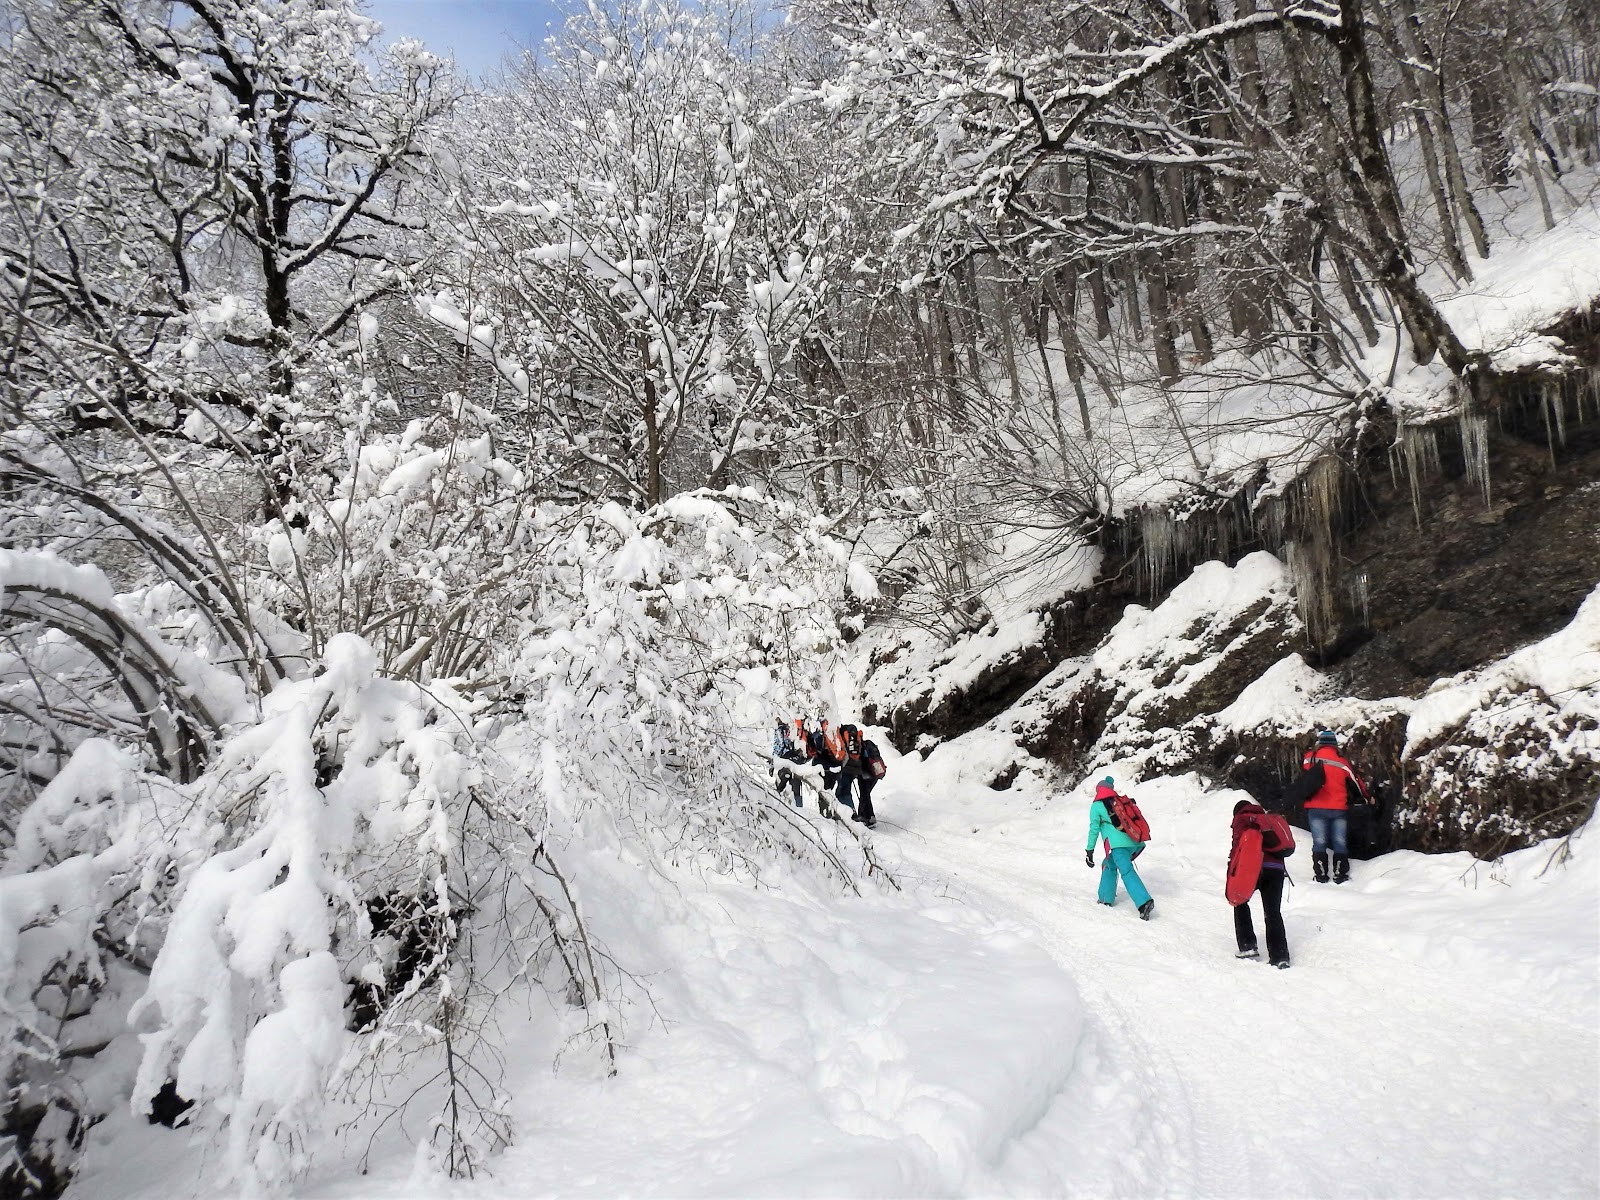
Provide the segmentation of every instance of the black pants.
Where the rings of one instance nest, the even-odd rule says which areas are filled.
[[[821,767],[821,787],[818,794],[818,810],[825,817],[832,816],[832,808],[828,798],[834,794],[839,776],[839,767],[829,759],[818,757],[811,760]]]
[[[802,782],[799,776],[785,768],[777,767],[775,775],[775,790],[781,795],[786,786],[792,788],[794,804],[798,807],[801,803]],[[780,757],[798,763],[804,761],[804,757],[797,752],[791,752]]]
[[[1285,870],[1263,866],[1257,882],[1257,891],[1263,906],[1269,960],[1274,963],[1289,960],[1285,928],[1281,916],[1281,903],[1285,880]],[[1233,908],[1238,948],[1242,951],[1257,949],[1257,940],[1248,901]]]
[[[871,774],[870,769],[863,769],[858,777],[859,814],[863,822],[869,824],[875,823],[875,816],[871,796],[878,780]]]
[[[870,823],[876,821],[870,797],[877,781],[864,765],[851,761],[842,766],[836,791],[836,797],[839,803],[856,811],[863,822]],[[859,809],[852,799],[851,786],[856,785],[859,798]]]

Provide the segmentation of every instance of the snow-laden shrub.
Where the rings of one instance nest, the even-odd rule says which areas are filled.
[[[452,819],[477,779],[453,699],[378,676],[376,658],[362,640],[346,633],[330,641],[318,674],[283,684],[265,699],[262,717],[222,743],[183,820],[196,842],[186,859],[171,862],[176,897],[145,993],[132,1012],[145,1049],[133,1101],[142,1108],[171,1078],[179,1095],[196,1104],[192,1124],[219,1131],[226,1125],[229,1165],[241,1180],[276,1181],[302,1166],[320,1128],[329,1087],[352,1049],[346,1012],[352,979],[391,984],[373,950],[371,907],[404,895],[417,905],[420,917],[448,926],[462,886],[448,871],[455,840]]]
[[[340,632],[357,632],[373,646],[387,670],[419,678],[480,678],[491,670],[494,646],[511,635],[508,621],[533,580],[527,565],[540,554],[532,499],[523,473],[495,451],[496,427],[459,397],[447,397],[457,410],[411,421],[400,434],[379,432],[380,414],[369,404],[352,417],[340,444],[325,457],[322,472],[303,479],[290,526],[278,519],[263,526],[258,538],[268,601],[293,614],[315,645]]]
[[[747,491],[681,495],[641,514],[610,504],[587,515],[552,547],[511,672],[526,684],[525,712],[538,737],[539,788],[549,806],[578,811],[601,804],[632,828],[662,834],[673,858],[698,857],[715,870],[748,863],[768,841],[769,810],[758,782],[766,766],[750,730],[763,728],[771,710],[816,711],[839,635],[834,616],[846,603],[847,572],[840,547],[791,507]]]
[[[775,709],[811,709],[824,692],[850,589],[871,590],[820,520],[752,491],[682,495],[650,510],[531,503],[483,438],[430,449],[416,430],[353,448],[344,496],[266,541],[273,575],[250,589],[295,614],[300,598],[320,604],[320,647],[293,676],[257,693],[259,674],[221,665],[225,648],[173,585],[117,596],[101,573],[44,552],[8,552],[0,565],[9,621],[11,709],[42,663],[65,690],[42,706],[55,712],[74,691],[100,714],[93,728],[32,749],[12,773],[16,830],[0,882],[0,982],[5,995],[8,1181],[62,1177],[86,1131],[131,1096],[134,1113],[186,1103],[181,1120],[215,1141],[237,1187],[270,1190],[304,1170],[328,1128],[380,1105],[430,1104],[436,1162],[451,1173],[469,1173],[512,1134],[500,1088],[495,1012],[506,999],[541,987],[563,997],[576,1020],[556,1022],[567,1047],[586,1047],[611,1071],[637,989],[597,946],[582,916],[584,884],[558,864],[573,839],[597,838],[659,868],[759,875],[768,863],[800,859],[852,888],[862,868],[848,830],[818,828],[769,794],[760,732]],[[378,644],[337,627],[363,616]],[[444,635],[473,652],[436,653]]]

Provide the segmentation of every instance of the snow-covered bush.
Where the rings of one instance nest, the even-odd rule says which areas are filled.
[[[571,839],[599,836],[660,867],[759,875],[769,862],[799,858],[854,887],[849,834],[816,828],[769,797],[759,732],[775,708],[813,708],[823,693],[850,588],[870,590],[820,520],[751,491],[681,495],[651,510],[532,503],[483,437],[429,447],[416,426],[400,436],[353,442],[344,489],[301,526],[266,535],[268,569],[249,590],[301,618],[321,604],[317,661],[261,693],[252,672],[219,666],[214,626],[183,619],[185,595],[168,585],[119,597],[101,572],[43,551],[5,552],[0,567],[12,637],[8,689],[16,713],[42,664],[55,684],[41,707],[60,710],[68,693],[91,696],[99,737],[36,738],[23,762],[32,790],[14,791],[15,835],[0,882],[12,1177],[66,1169],[74,1144],[130,1090],[136,1114],[169,1101],[192,1105],[181,1119],[217,1140],[238,1185],[268,1189],[304,1170],[331,1120],[331,1104],[436,1104],[435,1147],[442,1168],[469,1174],[511,1133],[499,1089],[494,1013],[505,997],[546,986],[586,1015],[571,1033],[613,1065],[626,1018],[623,977],[596,949],[581,915],[583,886],[558,864]],[[102,1051],[61,1035],[69,1021],[100,1031]],[[338,627],[365,622],[383,648]],[[442,635],[473,652],[430,652]],[[89,1105],[83,1080],[100,1080]]]

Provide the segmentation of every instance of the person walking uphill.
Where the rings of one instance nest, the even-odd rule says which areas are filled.
[[[787,723],[780,717],[776,722],[771,749],[775,789],[781,795],[786,785],[792,789],[794,807],[802,807],[802,781],[797,774],[778,764],[782,762],[803,763],[806,756],[791,734]],[[805,734],[803,719],[795,723],[796,732],[803,742]]]
[[[842,742],[838,742],[826,718],[819,718],[815,729],[808,730],[805,736],[806,761],[820,768],[821,774],[821,784],[818,794],[818,809],[823,817],[833,818],[833,810],[828,798],[834,791],[841,762],[835,753],[836,742],[842,749]]]
[[[1301,774],[1284,794],[1287,804],[1303,804],[1313,843],[1313,872],[1316,883],[1329,883],[1329,851],[1332,855],[1332,881],[1339,885],[1349,880],[1348,834],[1348,811],[1351,803],[1369,804],[1369,794],[1352,766],[1339,752],[1337,734],[1327,729],[1318,732],[1315,746],[1303,756]]]
[[[1096,840],[1105,839],[1105,852],[1098,892],[1098,903],[1114,906],[1119,874],[1142,919],[1150,920],[1155,904],[1134,866],[1134,859],[1143,851],[1149,835],[1148,826],[1130,798],[1121,796],[1115,791],[1113,778],[1108,776],[1098,783],[1091,808],[1085,859],[1088,866],[1093,867]]]
[[[836,789],[836,798],[841,806],[851,808],[853,821],[860,822],[870,829],[876,826],[876,818],[872,803],[872,793],[878,780],[886,770],[881,754],[873,741],[865,738],[861,730],[853,724],[841,724],[838,729],[844,745],[844,759]],[[859,808],[852,796],[853,786],[859,795]]]
[[[1294,840],[1287,821],[1248,799],[1234,805],[1231,844],[1227,875],[1227,896],[1233,908],[1238,958],[1258,958],[1259,950],[1249,906],[1250,898],[1257,893],[1261,896],[1269,962],[1275,967],[1286,969],[1291,965],[1280,904],[1287,876],[1285,857],[1294,851]]]

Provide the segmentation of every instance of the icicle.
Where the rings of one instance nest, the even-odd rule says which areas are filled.
[[[1463,408],[1458,417],[1467,477],[1479,490],[1486,506],[1491,503],[1491,481],[1488,457],[1488,422],[1484,414]]]
[[[1175,558],[1175,522],[1166,507],[1144,507],[1140,512],[1141,547],[1145,569],[1152,598],[1156,595],[1165,580],[1168,566]]]
[[[1422,483],[1440,474],[1442,467],[1436,427],[1432,425],[1412,426],[1401,426],[1400,438],[1416,524],[1420,531],[1423,520]]]
[[[1341,488],[1343,473],[1341,460],[1330,455],[1318,459],[1307,472],[1305,493],[1307,524],[1312,535],[1322,542],[1330,541],[1338,522],[1342,506]]]
[[[1540,385],[1540,396],[1547,432],[1547,442],[1552,470],[1557,467],[1556,447],[1558,443],[1564,448],[1566,443],[1565,414],[1565,406],[1558,385],[1550,382],[1545,382]]]
[[[1327,577],[1327,561],[1324,547],[1297,541],[1286,546],[1286,556],[1300,617],[1314,646],[1319,645],[1335,625],[1335,613]]]
[[[1274,495],[1260,501],[1260,514],[1259,525],[1263,533],[1263,542],[1276,553],[1282,554],[1286,536],[1285,505],[1281,495]]]
[[[1370,577],[1365,571],[1355,575],[1350,587],[1352,605],[1360,614],[1361,626],[1370,628]]]

